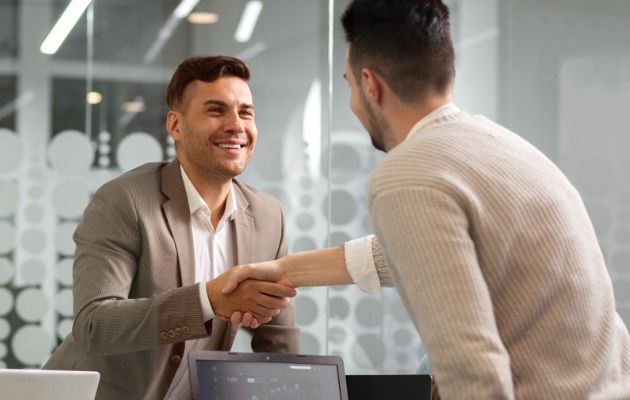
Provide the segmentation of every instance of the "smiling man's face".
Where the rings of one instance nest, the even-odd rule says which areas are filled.
[[[221,179],[229,180],[242,173],[253,153],[257,137],[257,131],[251,91],[247,82],[237,77],[225,76],[212,82],[194,81],[186,87],[181,103],[169,115],[169,132],[177,144],[177,157],[187,173],[200,176],[214,176]]]

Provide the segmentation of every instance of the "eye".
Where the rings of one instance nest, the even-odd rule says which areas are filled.
[[[254,117],[254,112],[251,110],[241,110],[239,114],[245,117]]]

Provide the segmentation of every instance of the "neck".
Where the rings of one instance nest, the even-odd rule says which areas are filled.
[[[434,96],[428,97],[417,103],[411,103],[405,102],[397,97],[392,98],[389,103],[383,103],[383,112],[389,120],[395,142],[394,147],[403,142],[410,132],[411,128],[419,121],[440,107],[453,101],[449,92],[447,95]]]
[[[182,163],[183,168],[191,182],[210,210],[211,212],[211,222],[215,229],[225,210],[227,198],[230,190],[232,179],[220,178],[211,174],[199,174],[192,168]]]

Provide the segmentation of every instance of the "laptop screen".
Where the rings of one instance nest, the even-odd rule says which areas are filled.
[[[310,356],[268,353],[233,353],[206,351],[190,352],[189,363],[193,398],[200,400],[232,400],[236,399],[257,400],[270,400],[274,399],[291,400],[347,400],[347,394],[342,360],[338,357],[330,356]]]

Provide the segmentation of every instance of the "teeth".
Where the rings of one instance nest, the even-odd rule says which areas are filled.
[[[219,144],[220,149],[221,148],[228,149],[240,149],[241,147],[241,145],[237,144]]]

